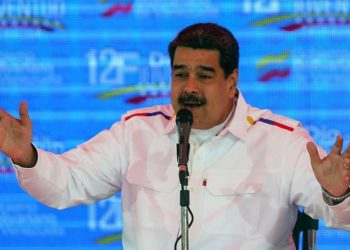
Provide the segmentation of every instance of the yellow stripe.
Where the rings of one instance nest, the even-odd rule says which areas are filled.
[[[288,58],[290,53],[287,51],[278,55],[272,55],[264,57],[259,61],[258,62],[258,66],[257,64],[258,69],[259,69],[265,66],[270,63],[281,62],[287,59]]]
[[[105,99],[106,99],[123,94],[138,91],[139,89],[139,91],[143,88],[136,86],[130,86],[132,87],[127,87],[115,90],[105,92],[105,93],[98,95],[98,98]]]
[[[116,96],[128,93],[136,92],[138,91],[140,92],[149,90],[150,92],[155,90],[156,91],[161,88],[160,87],[159,84],[150,84],[152,85],[138,86],[134,86],[126,87],[115,90],[108,91],[99,95],[98,94],[98,98],[105,99],[111,98]],[[164,87],[163,85],[162,87]]]
[[[252,22],[251,25],[256,27],[263,26],[264,26],[281,21],[287,20],[295,18],[318,18],[316,17],[325,18],[346,18],[344,19],[350,18],[350,14],[344,13],[292,13],[290,14],[285,14],[277,16],[269,17],[256,21]]]
[[[285,15],[281,15],[272,17],[265,18],[261,20],[252,22],[252,26],[264,26],[281,21],[290,19],[295,18],[302,15],[298,14],[283,14]]]
[[[116,234],[114,235],[106,236],[100,239],[95,240],[98,242],[96,243],[104,244],[108,244],[113,242],[118,241],[122,239],[122,234]]]
[[[248,122],[250,125],[253,125],[257,122],[255,121],[254,120],[251,116],[247,116],[246,118]]]

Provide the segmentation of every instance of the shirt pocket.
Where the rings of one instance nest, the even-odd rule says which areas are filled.
[[[203,229],[210,233],[225,234],[244,235],[248,236],[253,232],[257,225],[261,207],[259,195],[262,185],[262,176],[255,172],[251,171],[251,169],[243,170],[236,170],[216,169],[207,171],[206,185],[204,187],[202,212]]]
[[[174,174],[172,171],[162,171],[159,169],[149,167],[144,163],[142,168],[134,166],[128,170],[126,177],[126,182],[122,189],[124,217],[126,223],[131,223],[130,226],[138,228],[149,229],[163,228],[164,229],[173,227],[173,225],[178,225],[178,213],[179,209],[175,209],[179,207],[179,185],[176,170]]]
[[[177,164],[171,162],[167,164],[159,164],[155,155],[146,160],[142,160],[142,159],[132,162],[129,167],[126,174],[126,179],[128,184],[137,186],[141,188],[160,193],[168,193],[173,191],[179,184]]]

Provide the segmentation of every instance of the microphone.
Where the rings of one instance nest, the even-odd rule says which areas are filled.
[[[190,149],[189,140],[191,128],[193,121],[193,116],[191,111],[187,109],[181,109],[177,112],[176,119],[177,130],[178,130],[179,141],[177,145],[177,156],[179,168],[180,166],[184,166],[186,167],[188,162],[189,150]]]

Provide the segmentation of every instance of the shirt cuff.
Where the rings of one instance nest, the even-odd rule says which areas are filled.
[[[334,206],[339,204],[345,200],[346,198],[350,197],[350,188],[348,188],[348,190],[344,195],[340,196],[334,196],[331,194],[326,190],[322,187],[322,196],[325,203],[331,206]]]

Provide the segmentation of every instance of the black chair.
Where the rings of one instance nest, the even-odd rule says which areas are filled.
[[[319,222],[317,219],[314,219],[310,217],[310,216],[299,210],[298,212],[298,216],[297,221],[293,230],[293,237],[296,247],[297,250],[299,249],[299,241],[300,235],[302,232],[302,250],[316,250],[316,236],[318,228]]]

